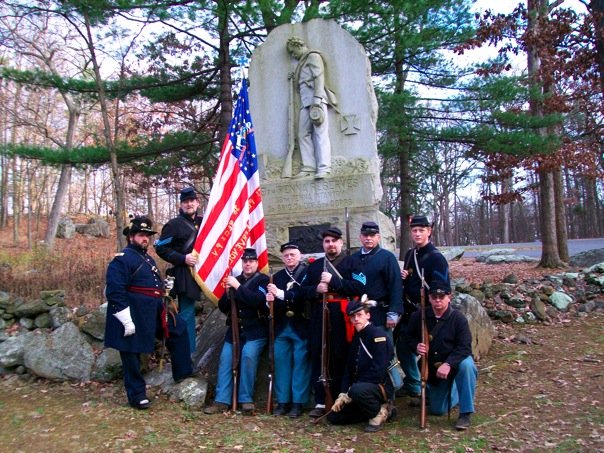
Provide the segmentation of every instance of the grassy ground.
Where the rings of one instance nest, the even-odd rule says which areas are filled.
[[[328,424],[313,425],[307,416],[294,420],[263,415],[247,417],[237,414],[208,416],[169,401],[164,395],[154,393],[152,410],[141,412],[126,407],[122,384],[63,384],[25,380],[15,376],[5,377],[0,384],[0,450],[7,452],[190,452],[198,451],[231,452],[433,452],[521,451],[588,452],[604,451],[604,412],[602,408],[604,389],[604,315],[593,314],[588,317],[578,318],[560,324],[517,327],[499,326],[499,334],[488,357],[481,361],[476,412],[471,430],[459,433],[452,426],[457,414],[453,412],[451,422],[445,417],[429,417],[427,430],[418,430],[418,409],[408,407],[406,398],[396,399],[400,417],[376,434],[364,434],[361,426],[335,427]]]

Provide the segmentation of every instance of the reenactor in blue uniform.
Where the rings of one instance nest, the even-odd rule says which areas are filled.
[[[370,322],[371,314],[370,310],[376,306],[375,301],[367,300],[365,295],[361,301],[353,300],[348,304],[347,312],[355,328],[355,332],[348,356],[340,393],[327,417],[332,424],[348,424],[364,422],[369,422],[365,427],[365,432],[375,432],[381,429],[386,421],[395,415],[395,410],[390,403],[394,390],[387,371],[390,360],[393,354],[393,344],[382,328],[376,327]]]
[[[231,304],[229,293],[230,289],[235,292],[241,354],[237,402],[241,404],[241,409],[244,415],[251,415],[255,410],[253,395],[256,377],[260,356],[268,341],[267,324],[268,309],[266,302],[267,286],[270,280],[267,275],[258,272],[258,258],[255,248],[246,248],[242,256],[243,270],[242,274],[237,277],[229,276],[225,278],[226,292],[217,303],[220,311],[227,315],[227,324],[229,328],[226,332],[223,346],[219,361],[215,401],[212,405],[205,408],[204,413],[211,415],[228,410],[233,396],[233,366],[232,356],[233,346]]]
[[[322,358],[323,306],[322,301],[325,296],[329,312],[328,341],[329,361],[329,388],[332,395],[337,394],[341,386],[342,375],[345,365],[349,344],[352,340],[354,330],[346,315],[346,307],[350,298],[359,297],[364,293],[364,279],[360,267],[356,261],[342,253],[343,245],[341,230],[336,227],[331,227],[322,233],[325,256],[309,264],[305,285],[296,290],[298,296],[310,303],[310,341],[311,367],[311,385],[314,385],[315,406],[309,413],[309,417],[318,418],[325,414],[325,394],[324,383],[321,378]]]
[[[180,211],[178,216],[170,220],[162,229],[160,237],[155,244],[157,255],[174,266],[166,271],[175,277],[174,287],[171,292],[173,296],[177,296],[180,315],[187,325],[191,354],[195,352],[196,342],[196,329],[195,302],[201,299],[201,291],[192,274],[192,269],[198,258],[192,253],[194,243],[203,217],[196,215],[200,204],[195,191],[191,186],[180,191]]]
[[[298,245],[292,241],[282,245],[280,249],[285,268],[273,275],[273,283],[268,285],[267,301],[274,304],[275,339],[274,348],[275,372],[275,388],[277,405],[272,413],[277,416],[286,415],[293,418],[301,416],[304,405],[308,402],[310,390],[310,364],[308,343],[309,329],[309,320],[305,308],[304,300],[296,297],[295,290],[305,284],[307,264],[301,262],[301,253]]]
[[[380,247],[380,232],[379,227],[374,221],[367,221],[362,224],[360,233],[361,249],[352,255],[352,258],[359,261],[366,279],[365,286],[365,291],[369,299],[376,301],[377,306],[371,309],[371,319],[372,325],[385,328],[392,341],[392,331],[396,326],[403,312],[403,298],[402,281],[398,261],[393,253]]]
[[[403,388],[397,394],[409,395],[416,398],[420,396],[421,388],[420,375],[417,363],[417,357],[414,350],[408,350],[405,339],[408,321],[412,313],[416,311],[420,304],[420,292],[422,284],[422,273],[427,291],[430,287],[433,279],[449,281],[449,269],[447,260],[438,250],[431,241],[432,225],[426,216],[417,215],[412,217],[409,224],[414,247],[407,251],[404,258],[404,263],[401,273],[403,281],[404,314],[395,333],[397,338],[396,345],[396,351],[405,375]],[[413,405],[417,405],[417,400],[412,400]]]
[[[121,253],[117,253],[109,265],[106,274],[106,295],[108,302],[105,333],[105,346],[117,349],[120,353],[123,368],[124,382],[129,404],[136,409],[147,409],[150,403],[145,392],[145,382],[140,369],[140,353],[154,353],[155,338],[164,338],[171,357],[173,379],[178,382],[192,374],[192,364],[190,359],[188,338],[185,324],[179,316],[165,313],[163,301],[164,287],[160,273],[154,260],[147,253],[151,236],[157,233],[152,228],[152,222],[144,217],[135,217],[122,233],[128,238],[129,243]]]
[[[441,415],[459,404],[459,416],[455,426],[457,430],[467,430],[471,423],[471,415],[475,410],[474,403],[477,375],[477,370],[472,355],[472,337],[468,322],[464,314],[450,306],[451,296],[450,281],[433,279],[429,291],[430,306],[426,308],[425,318],[429,337],[429,346],[420,342],[422,338],[421,314],[418,310],[411,317],[406,341],[409,349],[416,351],[418,355],[423,356],[428,352],[428,368],[427,395],[429,402],[430,414]]]

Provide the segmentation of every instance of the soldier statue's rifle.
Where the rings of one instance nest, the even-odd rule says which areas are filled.
[[[426,292],[424,276],[424,271],[423,268],[420,276],[421,280],[420,299],[421,321],[421,341],[425,346],[425,353],[421,358],[420,374],[421,376],[421,400],[420,423],[420,428],[425,429],[426,425],[427,412],[426,407],[426,389],[429,371],[428,365],[429,345],[430,340],[426,322],[426,317],[425,313],[426,309],[425,292]]]
[[[159,366],[159,372],[163,371],[163,367],[165,360],[166,340],[169,336],[169,329],[168,325],[170,316],[176,326],[176,314],[178,314],[178,308],[170,294],[174,284],[175,277],[171,276],[167,276],[164,282],[165,293],[162,298],[163,305],[162,316],[162,320],[163,338],[161,344]]]
[[[233,380],[232,403],[232,410],[236,412],[238,401],[238,383],[239,373],[240,351],[239,323],[237,303],[236,302],[235,290],[232,288],[228,288],[231,307],[230,313],[231,317],[232,348],[232,374]]]
[[[274,344],[275,340],[274,329],[274,300],[269,302],[269,315],[268,319],[269,327],[269,336],[268,353],[269,365],[268,382],[267,405],[266,411],[268,415],[272,414],[273,406],[273,390],[274,368]],[[273,274],[269,270],[269,283],[273,284]]]
[[[295,81],[292,73],[289,79],[289,95],[288,118],[288,150],[282,170],[282,178],[292,178],[292,166],[293,156],[295,149],[296,138],[295,135],[295,102],[294,85]]]
[[[330,325],[329,310],[327,299],[327,293],[323,293],[322,298],[322,340],[321,363],[321,373],[319,377],[319,382],[323,385],[325,396],[325,408],[326,412],[330,411],[333,404],[333,399],[330,388],[329,365],[329,329]],[[323,272],[327,272],[327,256],[325,256],[324,261]]]

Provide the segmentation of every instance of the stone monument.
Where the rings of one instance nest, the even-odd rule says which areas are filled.
[[[345,230],[345,207],[349,210],[351,247],[359,247],[358,235],[363,222],[371,219],[380,225],[383,247],[393,250],[395,246],[395,230],[392,221],[377,209],[383,194],[380,179],[380,164],[378,156],[376,135],[377,103],[372,83],[370,63],[362,46],[346,31],[333,21],[315,19],[305,23],[281,25],[271,32],[266,41],[253,52],[249,69],[251,114],[253,118],[260,170],[269,252],[278,257],[279,244],[291,240],[301,240],[303,253],[321,252],[319,232],[331,224]]]

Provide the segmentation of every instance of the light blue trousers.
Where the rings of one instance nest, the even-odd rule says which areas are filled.
[[[302,340],[289,324],[284,329],[275,339],[274,349],[275,367],[275,388],[276,398],[278,403],[298,403],[305,404],[308,402],[310,391],[310,376],[311,372],[310,359],[308,347],[308,340]]]
[[[267,338],[262,338],[255,340],[242,341],[241,357],[238,378],[238,403],[253,403],[254,388],[260,356],[267,343]],[[215,402],[230,405],[232,401],[233,384],[232,363],[232,344],[225,341],[220,355],[217,381]]]
[[[189,338],[190,352],[192,355],[195,351],[196,347],[196,329],[195,306],[195,300],[189,298],[183,295],[179,295],[178,300],[179,312],[180,316],[185,323],[186,324]]]
[[[407,347],[403,337],[397,341],[396,348],[397,356],[399,360],[405,376],[403,382],[403,388],[409,392],[407,393],[419,395],[421,392],[421,378],[417,360],[418,356]]]
[[[472,413],[475,411],[474,406],[474,397],[478,372],[472,357],[473,356],[469,356],[460,363],[451,386],[450,405],[449,404],[449,384],[448,380],[438,380],[442,382],[435,384],[428,384],[427,392],[430,402],[430,413],[437,415],[441,415],[447,412],[449,407],[453,408],[459,404],[459,413]]]

